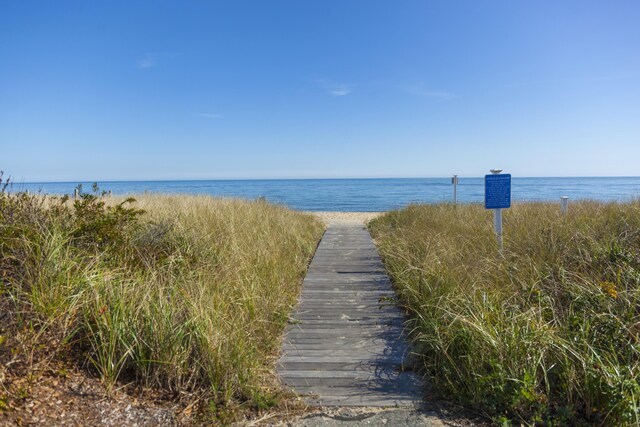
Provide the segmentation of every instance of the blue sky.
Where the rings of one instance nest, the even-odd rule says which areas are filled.
[[[640,175],[640,3],[636,1],[250,1],[15,1],[0,3],[0,168],[17,180],[38,181],[344,177],[480,176],[494,166],[518,176],[567,176]]]

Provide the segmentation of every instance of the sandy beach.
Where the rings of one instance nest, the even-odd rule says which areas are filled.
[[[371,220],[381,215],[384,212],[342,212],[320,211],[309,211],[307,212],[317,216],[321,219],[326,222],[357,222],[366,223]]]

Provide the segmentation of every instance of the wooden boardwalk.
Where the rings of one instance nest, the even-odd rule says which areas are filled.
[[[312,405],[335,406],[414,406],[422,401],[422,383],[412,372],[402,372],[402,364],[407,352],[407,345],[403,338],[403,315],[393,302],[394,293],[370,235],[362,223],[352,222],[331,222],[315,254],[304,282],[300,300],[287,327],[283,344],[283,354],[277,367],[283,383],[301,395],[306,395],[305,400]]]

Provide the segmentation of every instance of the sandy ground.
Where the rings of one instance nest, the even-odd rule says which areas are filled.
[[[305,415],[275,423],[255,424],[273,427],[374,427],[392,427],[396,426],[411,427],[445,427],[446,425],[436,414],[420,410],[404,408],[319,408]],[[462,426],[454,423],[448,425]]]
[[[307,212],[317,216],[321,219],[326,222],[355,222],[366,223],[384,213],[382,212],[334,212],[322,211],[320,212]]]

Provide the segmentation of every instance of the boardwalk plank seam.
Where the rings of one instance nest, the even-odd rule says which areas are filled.
[[[420,379],[411,372],[403,371],[403,361],[408,348],[403,336],[403,314],[393,303],[395,296],[389,279],[369,233],[360,223],[330,224],[309,267],[298,306],[292,313],[286,330],[278,369],[282,382],[298,394],[305,395],[308,404],[331,406],[413,406],[421,401],[422,389]]]

